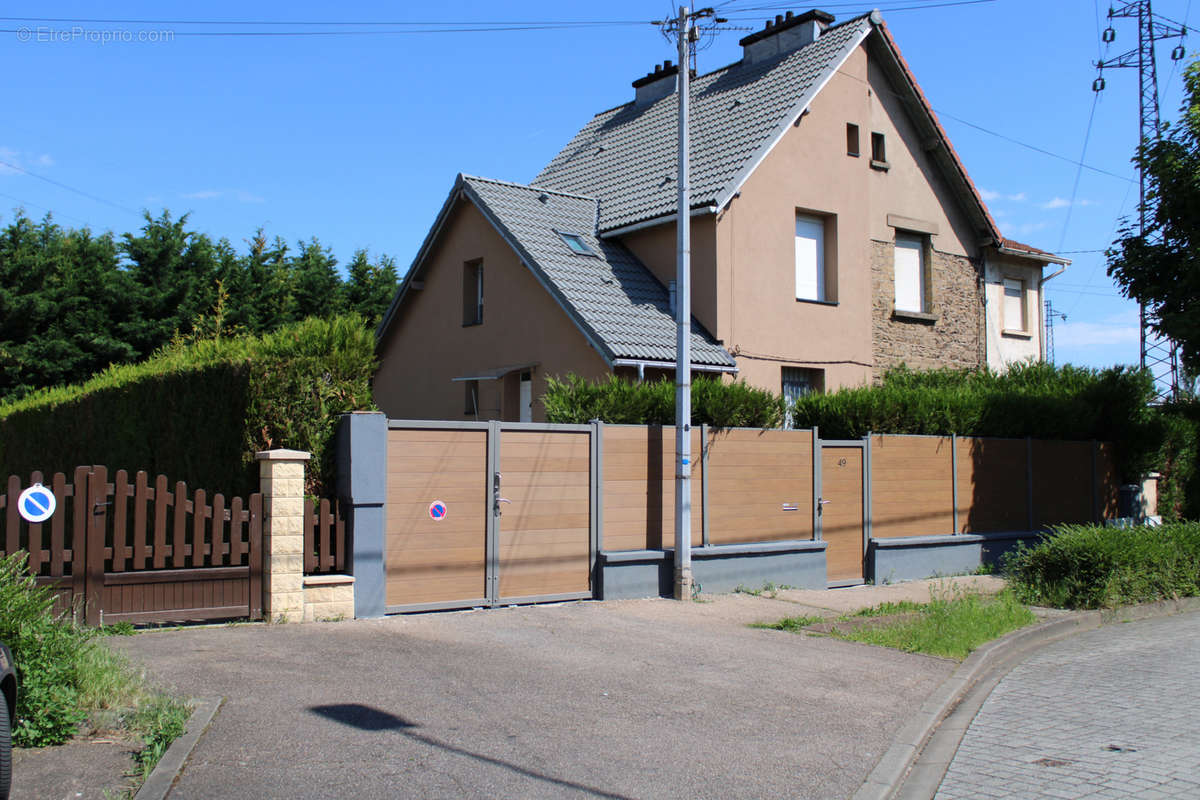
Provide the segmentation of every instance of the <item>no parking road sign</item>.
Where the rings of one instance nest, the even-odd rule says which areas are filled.
[[[435,521],[439,521],[445,517],[447,510],[445,503],[439,500],[435,500],[430,504],[428,512],[430,517]]]
[[[37,483],[22,491],[17,502],[19,513],[29,523],[41,523],[49,519],[56,509],[56,499],[52,491],[41,484]]]

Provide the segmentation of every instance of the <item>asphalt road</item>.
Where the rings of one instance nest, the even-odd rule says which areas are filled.
[[[749,621],[802,613],[805,608],[781,601],[730,594],[702,604],[652,600],[565,604],[307,625],[246,625],[148,633],[109,641],[144,662],[157,679],[193,696],[223,695],[226,701],[191,756],[170,798],[326,798],[469,797],[838,798],[853,794],[911,713],[955,668],[954,662],[828,639],[746,628]]]

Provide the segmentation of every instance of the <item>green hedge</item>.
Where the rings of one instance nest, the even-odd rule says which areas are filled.
[[[1159,412],[1163,428],[1163,440],[1155,466],[1160,473],[1158,485],[1158,513],[1168,520],[1200,519],[1200,471],[1197,467],[1200,460],[1200,402],[1195,399],[1162,407]]]
[[[308,490],[314,494],[332,489],[333,461],[331,439],[339,412],[373,408],[368,381],[375,367],[373,333],[360,316],[350,315],[326,320],[310,319],[266,335],[173,344],[143,363],[110,368],[82,384],[41,391],[0,407],[0,475],[66,472],[81,464],[103,464],[112,469],[143,470],[187,482],[191,487],[242,495],[258,489],[254,451],[284,447],[313,453]]]
[[[1156,528],[1145,527],[1121,528],[1075,525],[1057,527],[1050,537],[1033,547],[1021,549],[1008,558],[1006,566],[1012,584],[1022,602],[1066,608],[1100,608],[1200,594],[1200,523],[1175,523]]]
[[[1001,375],[986,369],[915,372],[902,367],[887,371],[879,385],[847,389],[828,394],[813,394],[800,398],[792,410],[793,424],[801,428],[817,426],[825,438],[858,438],[870,432],[899,434],[958,435],[1051,439],[1112,441],[1117,445],[1121,474],[1133,480],[1153,467],[1162,437],[1162,420],[1147,404],[1152,395],[1152,382],[1148,372],[1122,367],[1099,370],[1043,363],[1017,364]]]
[[[614,376],[592,383],[576,374],[562,379],[549,377],[543,401],[548,421],[558,423],[585,423],[595,419],[614,424],[646,424],[673,425],[675,421],[675,383],[671,380],[632,382]],[[697,377],[692,384],[692,425],[707,424],[717,427],[742,427],[765,428],[779,426],[784,405],[780,397],[768,391],[751,387],[743,382],[729,383],[706,377]]]

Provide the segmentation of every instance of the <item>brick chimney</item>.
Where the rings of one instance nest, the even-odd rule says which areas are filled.
[[[834,16],[820,10],[814,9],[797,16],[790,11],[785,15],[778,15],[772,20],[767,20],[764,29],[745,37],[739,41],[744,50],[743,63],[752,64],[791,52],[815,40],[835,20]]]
[[[678,66],[674,65],[671,60],[666,60],[660,65],[656,65],[653,72],[632,82],[632,86],[636,91],[635,101],[637,105],[648,104],[674,93],[677,87]]]

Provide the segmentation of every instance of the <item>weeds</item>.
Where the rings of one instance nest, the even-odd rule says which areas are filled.
[[[785,618],[773,623],[752,623],[750,627],[758,629],[780,630],[794,633],[798,633],[808,626],[825,621],[825,618],[820,616],[798,616]]]

